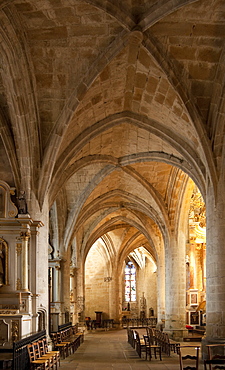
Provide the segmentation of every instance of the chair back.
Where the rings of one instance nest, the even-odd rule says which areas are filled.
[[[184,354],[184,350],[190,349],[191,352],[191,348],[193,353],[193,346],[181,346],[179,349],[179,356],[180,366],[180,370],[198,370],[199,366],[199,351],[200,347],[198,346],[194,347],[195,354],[193,355],[188,354]]]
[[[35,358],[36,360],[41,357],[40,347],[39,346],[38,342],[34,342],[33,345],[35,356]]]
[[[36,357],[35,359],[35,354],[34,349],[32,344],[28,344],[27,347],[29,357],[30,361],[31,362],[35,361]]]
[[[145,344],[146,347],[150,347],[150,339],[148,335],[143,335],[144,340]]]
[[[43,356],[46,354],[45,349],[44,342],[45,341],[41,340],[39,341],[38,342],[40,351],[40,355]]]
[[[209,370],[214,369],[212,370],[221,369],[225,369],[225,358],[221,358],[221,356],[218,356],[218,358],[213,357],[215,358],[212,359],[204,360],[204,370]],[[208,367],[206,366],[209,365]]]
[[[135,329],[134,333],[135,335],[134,336],[137,343],[138,344],[140,344],[140,339],[139,334]]]

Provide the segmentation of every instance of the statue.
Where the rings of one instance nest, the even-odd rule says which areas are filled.
[[[3,286],[5,283],[5,256],[3,248],[3,246],[0,242],[0,286]]]
[[[20,193],[17,199],[18,199],[18,213],[21,214],[27,214],[27,207],[25,195],[25,191],[20,191]]]
[[[144,297],[144,293],[143,291],[142,296],[140,299],[140,307],[141,311],[145,311],[146,307],[146,298]]]
[[[146,298],[144,297],[144,293],[143,291],[142,296],[140,299],[140,318],[143,319],[145,318],[146,314]]]

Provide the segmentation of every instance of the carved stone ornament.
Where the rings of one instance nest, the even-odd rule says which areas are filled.
[[[17,207],[14,204],[11,200],[11,193],[13,196],[15,192],[15,188],[10,188],[8,184],[3,181],[0,181],[0,218],[14,218],[18,213]]]

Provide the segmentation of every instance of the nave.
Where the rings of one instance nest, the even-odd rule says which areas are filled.
[[[127,370],[165,370],[163,369],[172,370],[179,370],[180,368],[178,355],[174,353],[169,357],[162,353],[162,362],[159,358],[146,361],[144,353],[141,358],[140,358],[134,348],[127,342],[127,331],[124,329],[110,331],[97,330],[87,333],[85,336],[84,342],[77,350],[74,354],[61,361],[60,369],[69,370],[112,370],[116,369]],[[146,329],[138,329],[140,336],[146,333]],[[200,362],[199,370],[203,370],[203,366]],[[191,350],[192,355],[193,350]]]

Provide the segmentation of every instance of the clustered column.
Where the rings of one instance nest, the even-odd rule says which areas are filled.
[[[165,330],[171,333],[171,336],[176,340],[180,340],[185,334],[185,330],[186,316],[185,312],[186,302],[186,281],[185,258],[185,245],[179,245],[175,237],[171,237],[169,248],[167,248],[165,257],[166,263],[166,303],[165,326]]]
[[[225,317],[224,313],[225,301],[225,253],[225,185],[223,180],[221,179],[217,189],[217,195],[215,196],[212,187],[208,187],[207,192],[207,235],[206,264],[206,335],[207,341],[212,342],[210,341],[216,342],[225,341]]]

